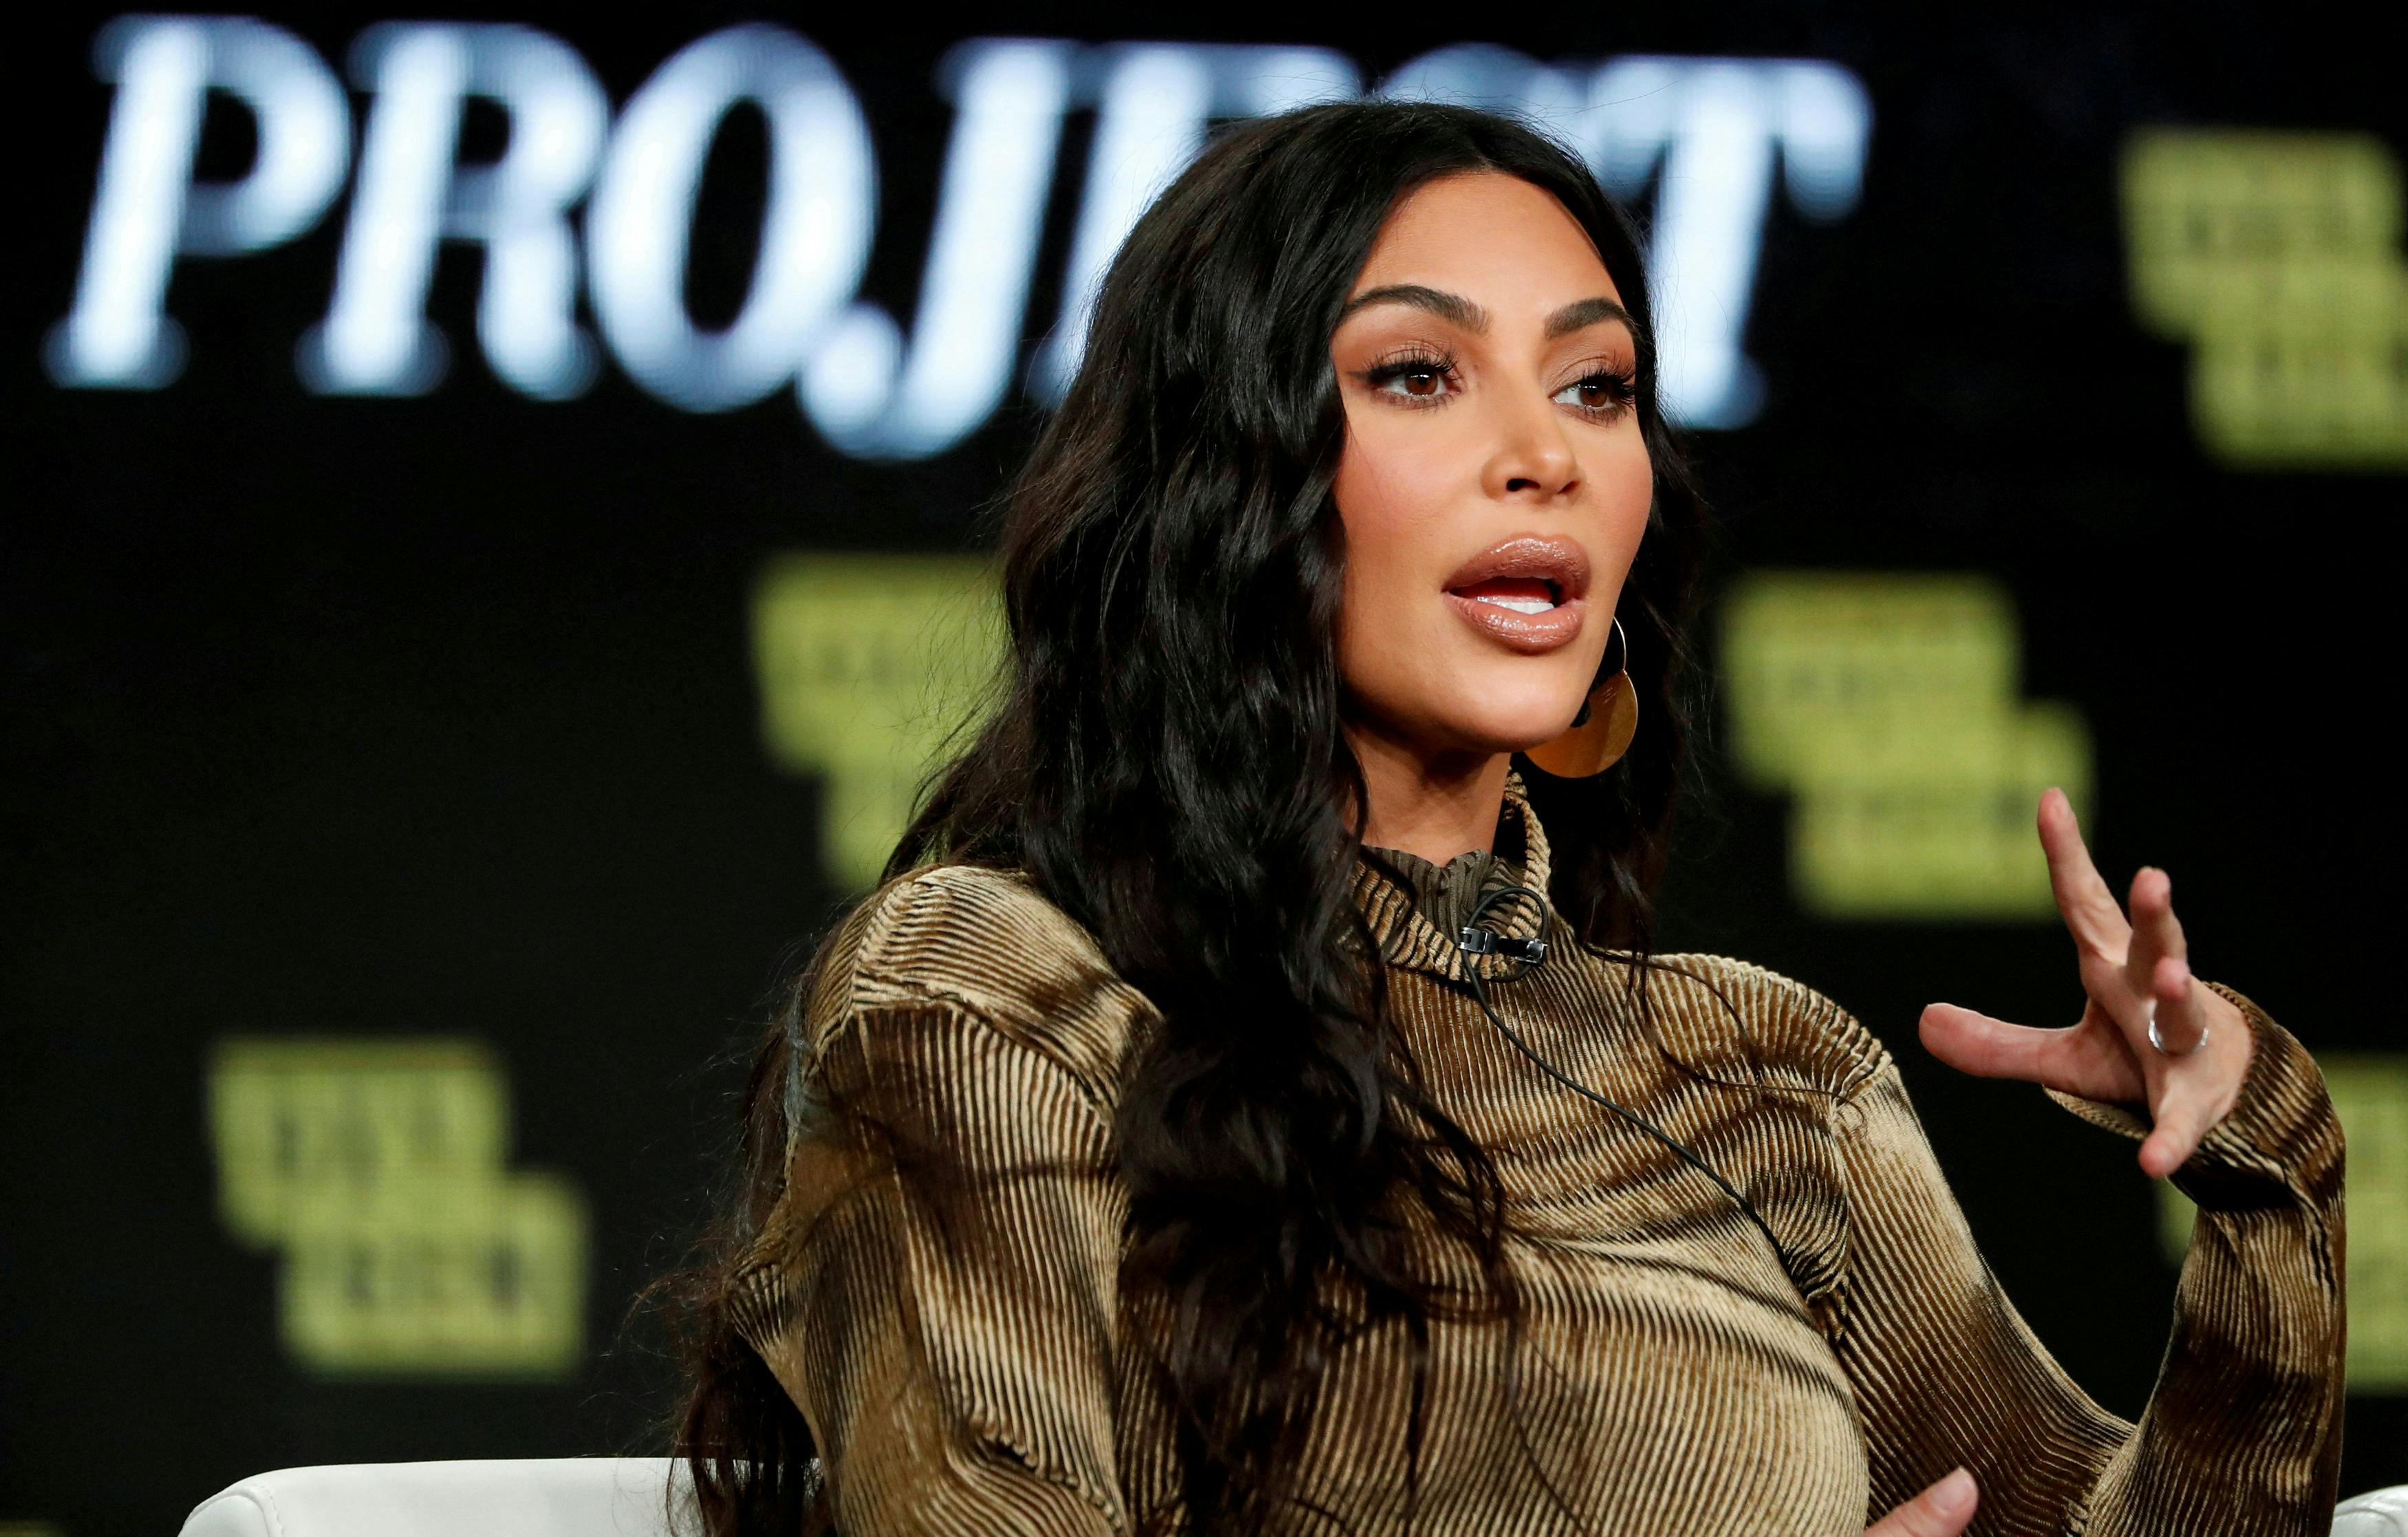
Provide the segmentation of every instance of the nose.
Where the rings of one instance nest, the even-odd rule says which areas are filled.
[[[1497,443],[1483,470],[1483,486],[1488,495],[1498,499],[1551,501],[1570,494],[1580,484],[1580,466],[1574,447],[1552,401],[1534,395],[1498,405]]]

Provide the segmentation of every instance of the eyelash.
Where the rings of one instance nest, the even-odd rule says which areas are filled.
[[[1373,391],[1385,394],[1384,385],[1397,380],[1421,374],[1439,374],[1454,383],[1457,363],[1451,354],[1417,351],[1376,363],[1359,376]],[[1564,386],[1565,390],[1597,383],[1608,390],[1612,403],[1598,408],[1575,404],[1572,408],[1595,422],[1612,422],[1630,409],[1637,396],[1634,372],[1602,366]],[[1427,396],[1395,395],[1411,409],[1428,409],[1442,406],[1453,395]]]

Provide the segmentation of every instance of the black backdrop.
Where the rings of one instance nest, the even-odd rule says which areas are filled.
[[[293,342],[323,314],[341,219],[262,254],[179,267],[167,302],[193,343],[183,377],[158,392],[62,389],[43,369],[41,338],[70,305],[111,93],[88,63],[104,8],[11,22],[7,430],[12,496],[0,522],[7,1060],[0,1081],[7,1303],[0,1320],[0,1518],[43,1518],[71,1535],[169,1531],[190,1503],[242,1473],[307,1462],[648,1450],[666,1379],[625,1304],[698,1221],[745,1041],[778,969],[842,896],[821,869],[816,785],[775,771],[760,746],[745,597],[761,558],[778,549],[953,549],[1025,445],[1032,409],[1016,401],[962,448],[922,464],[870,465],[828,450],[784,395],[722,416],[671,410],[610,371],[579,401],[535,403],[493,381],[468,342],[478,257],[446,249],[428,310],[454,338],[452,377],[421,399],[326,399],[295,382]],[[2372,554],[2401,510],[2399,475],[2228,470],[2201,452],[2186,414],[2186,352],[2133,321],[2114,178],[2122,136],[2141,122],[2371,130],[2408,151],[2395,47],[2302,7],[2018,7],[2011,20],[1840,4],[1395,16],[1324,7],[1186,8],[1172,22],[1025,6],[882,35],[856,10],[789,15],[688,6],[642,17],[531,4],[492,13],[569,39],[620,102],[666,56],[716,24],[775,20],[826,48],[862,97],[884,189],[867,290],[909,313],[951,111],[928,86],[941,50],[967,35],[1312,41],[1351,54],[1369,78],[1436,45],[1477,37],[1549,58],[1648,52],[1827,57],[1856,72],[1875,108],[1862,203],[1829,225],[1772,209],[1747,338],[1770,388],[1756,423],[1697,439],[1723,529],[1715,582],[1757,567],[1993,571],[2013,588],[2025,634],[2023,694],[2078,704],[2095,741],[2098,856],[2115,883],[2144,860],[2171,869],[2204,974],[2243,985],[2318,1052],[2395,1046],[2392,760],[2377,746],[2390,709],[2397,568]],[[218,1220],[202,1087],[209,1043],[225,1035],[481,1036],[507,1059],[518,1121],[512,1161],[568,1171],[593,1202],[595,1251],[586,1364],[543,1386],[322,1381],[295,1370],[279,1343],[272,1257],[235,1244]],[[1959,1078],[1914,1042],[1914,1013],[1933,997],[2057,1024],[2079,1003],[2067,943],[2048,924],[1845,925],[1811,920],[1785,895],[1784,803],[1741,790],[1713,758],[1668,893],[1670,943],[1744,954],[1836,995],[1890,1041],[1985,1251],[2013,1298],[2076,1379],[2117,1414],[2138,1413],[2164,1348],[2172,1281],[2130,1145],[2078,1124],[2030,1087]],[[690,291],[698,316],[725,318],[748,271],[761,139],[738,124],[713,159]],[[2398,1397],[2352,1399],[2344,1490],[2408,1480],[2408,1413]],[[343,5],[270,13],[331,60],[383,8]],[[1050,319],[1072,198],[1054,197],[1032,314]],[[202,166],[232,175],[250,154],[236,113],[204,135]],[[1073,114],[1061,164],[1073,187],[1088,117]]]

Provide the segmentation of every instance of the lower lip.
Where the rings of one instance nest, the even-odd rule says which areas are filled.
[[[1581,632],[1586,609],[1584,598],[1569,598],[1544,611],[1526,613],[1450,592],[1443,595],[1466,622],[1516,652],[1539,654],[1555,650],[1574,640]]]

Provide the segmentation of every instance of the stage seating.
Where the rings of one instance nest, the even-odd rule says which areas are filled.
[[[2408,1486],[2401,1486],[2351,1497],[2337,1507],[2332,1537],[2408,1537]]]
[[[245,1478],[195,1508],[181,1530],[181,1537],[702,1537],[689,1498],[682,1501],[685,1516],[673,1533],[666,1495],[673,1476],[683,1493],[688,1487],[681,1465],[666,1458],[578,1458],[514,1460],[474,1460],[340,1465],[287,1469]]]
[[[686,1518],[672,1530],[666,1496],[672,1479],[685,1490],[683,1470],[670,1459],[588,1458],[345,1465],[290,1469],[247,1477],[195,1508],[179,1537],[701,1537],[689,1502],[681,1502]],[[2408,1537],[2408,1485],[2355,1496],[2338,1506],[2331,1537]]]

